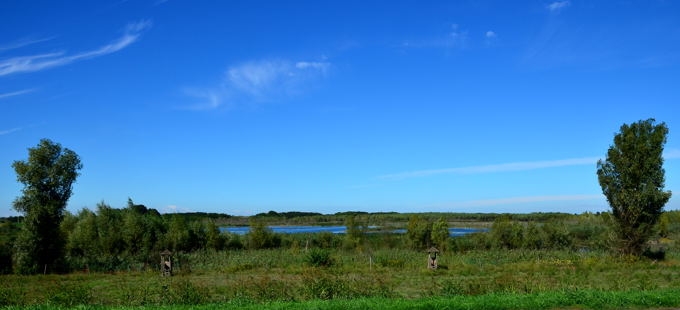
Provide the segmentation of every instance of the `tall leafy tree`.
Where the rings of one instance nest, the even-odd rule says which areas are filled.
[[[15,161],[12,165],[17,175],[17,180],[24,185],[21,196],[16,199],[13,204],[14,209],[23,214],[24,218],[22,230],[17,238],[15,255],[16,271],[20,273],[35,273],[55,269],[63,257],[64,239],[59,229],[67,202],[72,193],[72,185],[78,176],[82,166],[79,156],[74,152],[48,139],[42,139],[37,146],[28,149],[29,156],[27,161]]]
[[[664,206],[671,197],[671,191],[664,191],[665,174],[662,155],[668,129],[665,123],[656,124],[654,118],[630,124],[624,124],[614,138],[614,144],[608,149],[606,160],[597,162],[597,176],[603,192],[612,209],[616,231],[621,242],[621,251],[626,254],[639,255],[643,252],[645,243],[653,232],[653,227],[657,222]]]

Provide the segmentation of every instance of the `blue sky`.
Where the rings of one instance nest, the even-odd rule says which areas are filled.
[[[84,165],[67,208],[72,212],[104,201],[114,207],[124,207],[128,198],[163,212],[199,211],[246,215],[272,210],[332,213],[347,210],[415,212],[592,212],[608,210],[596,177],[596,160],[604,156],[621,124],[652,117],[667,124],[670,130],[665,154],[666,188],[676,193],[666,209],[680,209],[680,108],[680,3],[676,1],[184,1],[9,1],[0,4],[0,216],[16,215],[11,206],[22,189],[10,164],[27,158],[27,148],[34,146],[46,137],[78,153]]]

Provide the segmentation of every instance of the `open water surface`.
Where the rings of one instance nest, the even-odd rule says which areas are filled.
[[[342,234],[346,233],[346,226],[268,226],[275,233],[291,234],[300,233],[313,233],[328,232],[336,234]],[[477,232],[484,232],[488,229],[470,228],[449,228],[449,232],[452,237],[460,236]],[[250,228],[247,226],[242,226],[238,227],[220,227],[221,231],[235,234],[244,235],[249,232]],[[406,229],[397,229],[392,231],[392,233],[406,233]]]

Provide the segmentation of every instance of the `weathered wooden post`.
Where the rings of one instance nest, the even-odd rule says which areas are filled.
[[[160,253],[161,257],[161,274],[164,276],[172,276],[172,257],[171,259],[172,253],[168,250],[167,249]]]
[[[436,248],[434,247],[430,247],[432,248],[428,249],[428,268],[431,269],[436,269],[438,268],[437,257],[437,253],[440,251]]]

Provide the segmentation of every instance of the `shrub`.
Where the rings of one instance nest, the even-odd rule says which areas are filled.
[[[333,261],[328,250],[322,249],[311,249],[305,257],[305,262],[311,266],[316,267],[328,267],[332,265]]]
[[[566,225],[562,222],[553,222],[544,224],[542,228],[546,234],[548,239],[549,246],[554,249],[571,249],[574,243],[573,239]]]
[[[250,224],[250,232],[246,235],[247,247],[250,249],[260,249],[275,248],[280,246],[281,242],[281,238],[270,230],[263,222],[253,220]]]
[[[491,231],[492,237],[497,247],[502,248],[511,249],[515,249],[519,248],[523,245],[524,241],[524,227],[520,224],[512,221],[507,217],[503,217],[496,220],[493,224]]]
[[[528,249],[542,249],[547,248],[548,244],[547,236],[541,227],[537,224],[531,221],[527,226],[525,234],[524,243],[524,247]]]
[[[431,223],[424,219],[414,214],[409,220],[407,226],[407,230],[406,234],[410,244],[411,248],[416,249],[423,249],[429,247],[431,244],[431,239],[432,227]]]

